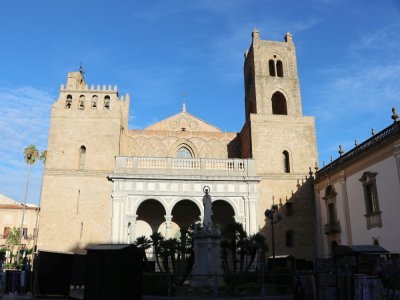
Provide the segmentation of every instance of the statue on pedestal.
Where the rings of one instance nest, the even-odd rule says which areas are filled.
[[[196,232],[193,237],[193,248],[195,256],[195,260],[192,272],[191,286],[196,287],[212,287],[223,285],[222,278],[221,260],[220,255],[221,251],[220,244],[221,240],[220,229],[218,225],[213,226],[212,217],[212,200],[210,194],[210,188],[206,185],[203,189],[204,192],[203,201],[204,212],[203,217],[202,226],[198,226]]]

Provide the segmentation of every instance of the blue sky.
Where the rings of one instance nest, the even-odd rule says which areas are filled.
[[[275,1],[262,0],[136,1],[15,1],[2,2],[0,62],[0,96],[2,112],[0,116],[0,192],[19,201],[23,200],[27,168],[23,160],[23,148],[33,143],[41,150],[46,149],[51,104],[57,98],[60,85],[65,83],[67,72],[77,70],[82,62],[86,73],[86,81],[90,84],[117,84],[121,94],[131,94],[130,128],[142,128],[180,111],[183,101],[189,112],[226,131],[239,131],[244,123],[243,54],[250,44],[252,28],[256,27],[260,30],[262,39],[281,40],[287,31],[292,32],[296,46],[304,115],[315,115],[320,163],[338,155],[338,145],[342,144],[345,150],[350,150],[355,140],[361,141],[369,137],[372,127],[376,132],[391,124],[391,107],[396,106],[400,109],[400,1],[345,0]],[[34,166],[28,202],[38,203],[43,166],[39,163]]]

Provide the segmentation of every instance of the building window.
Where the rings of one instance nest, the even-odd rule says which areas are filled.
[[[83,95],[81,95],[79,99],[79,109],[83,110],[85,107],[85,96]]]
[[[286,150],[282,152],[283,166],[284,173],[290,173],[290,165],[289,158],[289,154]]]
[[[96,108],[97,107],[98,97],[99,96],[95,95],[92,97],[92,108]]]
[[[86,147],[82,145],[80,148],[79,166],[79,169],[83,169],[85,165],[86,153]]]
[[[327,222],[328,223],[324,225],[324,233],[328,235],[335,235],[340,233],[341,231],[340,223],[337,218],[335,205],[336,203],[336,193],[334,190],[333,186],[329,185],[326,189],[325,193],[325,197],[322,198],[326,201]]]
[[[376,181],[376,177],[377,173],[368,172],[364,172],[363,176],[359,180],[363,183],[364,196],[366,211],[365,215],[367,222],[367,227],[368,229],[376,227],[382,227],[381,212],[379,208],[378,194],[377,190]]]
[[[3,234],[3,239],[7,239],[8,236],[10,232],[10,227],[4,227]]]
[[[286,232],[286,247],[290,248],[294,248],[294,231],[290,230],[289,230],[287,231]]]
[[[66,100],[65,108],[70,109],[72,105],[72,95],[68,94],[70,95],[67,95]]]
[[[282,61],[278,60],[276,64],[277,72],[277,76],[279,77],[283,77],[283,66]]]
[[[28,228],[23,227],[25,228],[23,228],[22,236],[24,239],[28,239]]]
[[[182,147],[178,149],[176,156],[178,158],[193,158],[193,157],[190,151],[185,147]]]
[[[286,208],[286,217],[294,216],[293,215],[293,203],[291,202],[286,202],[285,206]]]
[[[269,60],[269,72],[270,76],[274,76],[273,77],[276,75],[275,70],[275,64],[274,60]]]
[[[110,107],[110,98],[107,94],[107,96],[105,96],[104,101],[104,105],[105,109],[109,109]]]
[[[271,102],[272,100],[272,113],[275,115],[287,115],[287,107],[286,100],[285,96],[281,93],[279,92],[275,92],[272,97]]]

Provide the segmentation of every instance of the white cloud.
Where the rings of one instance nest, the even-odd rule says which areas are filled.
[[[360,116],[364,113],[386,110],[395,104],[394,102],[400,95],[400,87],[398,83],[400,80],[400,59],[398,55],[398,50],[400,47],[400,34],[396,33],[392,33],[393,25],[363,36],[348,47],[349,52],[349,56],[344,59],[344,63],[326,70],[321,71],[321,82],[318,89],[316,89],[320,104],[315,106],[314,113],[318,116],[327,121],[333,119],[344,118],[350,116]],[[395,35],[399,35],[398,39]],[[390,35],[391,39],[387,39]]]
[[[46,149],[49,126],[50,108],[54,98],[44,91],[27,86],[23,87],[15,87],[4,85],[0,87],[0,97],[2,104],[2,113],[0,116],[0,141],[0,193],[5,194],[14,199],[22,201],[24,196],[27,168],[23,158],[23,151],[28,145],[33,144],[40,150]],[[42,167],[34,166],[32,170],[30,190],[28,197],[28,202],[38,203]]]

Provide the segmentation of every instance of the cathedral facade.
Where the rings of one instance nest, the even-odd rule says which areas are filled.
[[[179,231],[193,223],[203,221],[204,211],[202,200],[204,187],[209,187],[212,200],[213,222],[221,227],[235,221],[240,222],[249,234],[260,232],[265,235],[271,249],[269,221],[264,216],[265,210],[276,203],[283,218],[275,228],[276,254],[288,254],[311,260],[315,257],[315,214],[311,167],[315,165],[317,157],[314,117],[303,116],[295,49],[291,34],[287,33],[283,42],[261,40],[258,31],[253,30],[251,47],[245,52],[244,71],[245,93],[245,123],[240,132],[225,132],[187,112],[185,105],[177,114],[141,130],[128,130],[128,121],[130,97],[119,95],[116,87],[87,85],[81,72],[68,73],[67,84],[61,86],[59,97],[52,107],[47,163],[44,171],[38,246],[39,250],[48,250],[82,252],[87,246],[99,243],[133,243],[137,237],[159,231],[167,238],[179,237]]]

